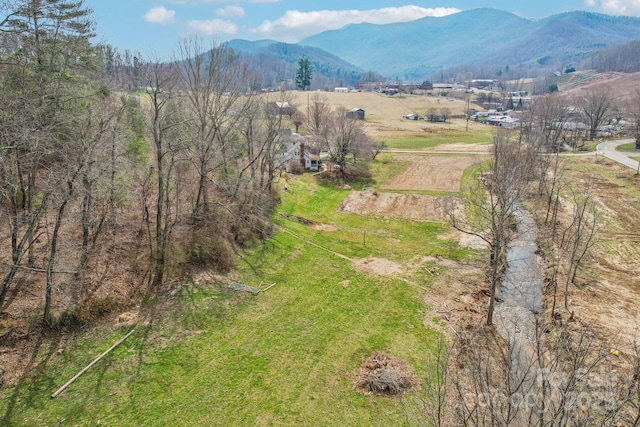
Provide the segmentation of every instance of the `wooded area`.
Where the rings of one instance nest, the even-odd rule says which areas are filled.
[[[207,264],[226,272],[233,264],[232,245],[249,246],[272,232],[268,218],[278,198],[272,189],[276,172],[275,155],[282,141],[277,138],[283,126],[283,116],[268,113],[268,96],[254,96],[245,90],[252,85],[250,73],[228,49],[194,39],[181,40],[174,62],[146,61],[139,56],[90,43],[95,22],[80,0],[2,1],[7,17],[2,24],[0,171],[2,184],[0,206],[2,242],[0,305],[4,311],[21,293],[40,307],[43,320],[50,326],[90,316],[92,300],[113,293],[111,280],[128,284],[116,290],[123,296],[156,290],[169,278],[178,276],[187,264]]]

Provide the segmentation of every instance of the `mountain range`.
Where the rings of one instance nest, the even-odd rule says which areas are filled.
[[[508,12],[486,8],[480,8],[441,17],[427,17],[408,22],[380,25],[366,23],[349,25],[337,30],[326,31],[307,38],[293,45],[266,40],[252,42],[237,40],[228,42],[233,49],[250,55],[295,52],[293,57],[280,54],[281,61],[295,63],[303,56],[309,57],[319,74],[340,70],[346,76],[364,71],[373,71],[388,77],[420,81],[448,69],[468,69],[508,70],[512,73],[530,75],[554,69],[560,70],[581,65],[596,52],[640,39],[640,17],[617,17],[580,11],[563,13],[538,20],[526,19]]]

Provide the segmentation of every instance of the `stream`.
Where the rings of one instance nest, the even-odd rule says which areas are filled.
[[[542,288],[542,273],[538,265],[536,253],[537,245],[537,227],[532,217],[518,204],[513,213],[517,221],[517,237],[510,245],[507,252],[507,267],[504,280],[499,290],[499,295],[503,302],[502,306],[512,306],[517,309],[526,310],[533,314],[541,311],[543,303]]]
[[[533,219],[520,205],[516,205],[513,214],[517,221],[517,237],[510,245],[507,252],[507,266],[504,279],[498,291],[499,303],[495,305],[494,320],[497,331],[509,344],[509,353],[512,364],[511,379],[512,385],[523,384],[524,392],[533,391],[535,380],[535,364],[536,316],[542,309],[543,304],[542,287],[543,276],[538,264],[536,252],[537,228]]]

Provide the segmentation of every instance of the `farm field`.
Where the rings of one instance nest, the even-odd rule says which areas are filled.
[[[364,108],[367,131],[374,139],[385,140],[390,148],[417,149],[427,149],[449,144],[489,144],[491,140],[491,127],[473,122],[468,123],[469,131],[467,131],[467,121],[459,117],[464,116],[466,105],[464,101],[451,98],[420,95],[399,95],[389,96],[381,94],[365,92],[351,93],[317,92],[292,92],[292,102],[302,111],[306,111],[313,95],[322,96],[332,108],[343,107],[347,109]],[[430,123],[423,120],[408,120],[403,116],[413,113],[423,116],[431,108],[449,108],[453,117],[445,123]]]

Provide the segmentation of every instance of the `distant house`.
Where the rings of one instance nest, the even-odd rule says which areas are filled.
[[[277,115],[288,115],[290,118],[295,112],[295,107],[293,107],[287,102],[270,102],[267,107],[269,113]]]
[[[365,119],[365,112],[366,111],[361,108],[354,108],[350,110],[346,113],[347,117],[352,119],[363,120]]]
[[[419,118],[420,117],[416,114],[412,113],[404,116],[406,119],[411,120],[418,120]]]
[[[367,91],[378,91],[384,86],[382,82],[367,82],[363,83],[356,83],[354,87],[358,90]]]
[[[319,171],[322,163],[319,156],[311,153],[306,144],[304,138],[301,137],[300,139],[294,142],[288,143],[285,146],[285,150],[278,162],[280,168],[285,169],[288,173],[298,168],[308,171]]]
[[[336,87],[334,90],[334,92],[339,93],[348,93],[349,91],[348,87]]]
[[[492,87],[496,81],[495,81],[491,79],[474,79],[469,81],[465,81],[465,84],[469,87],[481,89],[488,88]]]

